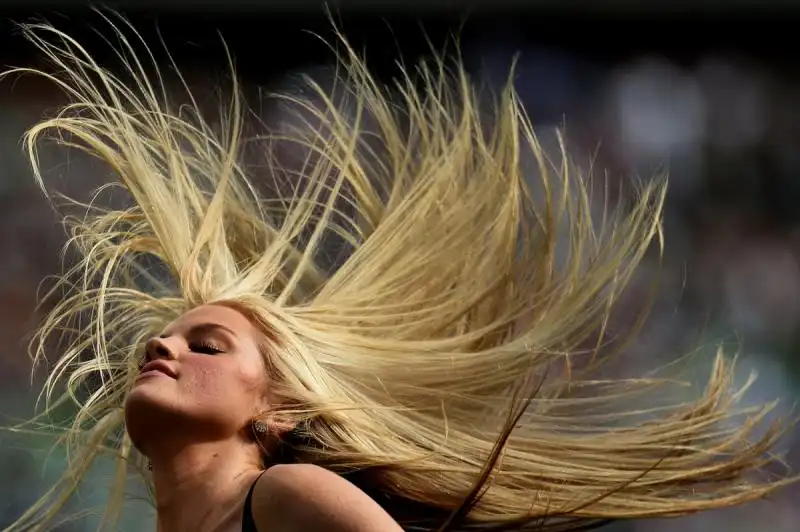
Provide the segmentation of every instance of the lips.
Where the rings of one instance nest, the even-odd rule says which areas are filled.
[[[177,374],[169,364],[163,361],[159,360],[149,362],[142,367],[140,372],[140,376],[152,372],[156,372],[161,373],[174,379],[177,379]]]

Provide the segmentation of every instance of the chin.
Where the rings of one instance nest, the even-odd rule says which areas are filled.
[[[172,382],[167,381],[168,377],[152,377],[137,381],[128,393],[125,401],[126,417],[129,406],[136,409],[141,408],[148,408],[160,409],[169,408],[170,399],[174,400],[175,395],[175,391],[169,389]]]
[[[150,434],[162,434],[174,427],[178,418],[182,417],[174,405],[174,393],[170,393],[154,383],[139,383],[128,394],[124,403],[124,413],[126,429],[133,442],[135,447],[141,450],[140,442]]]
[[[128,394],[124,403],[124,414],[126,430],[134,446],[144,454],[148,445],[155,438],[161,440],[168,439],[176,441],[187,439],[203,439],[227,436],[244,423],[236,424],[224,409],[215,409],[183,397],[167,383],[160,383],[154,380],[137,383]]]

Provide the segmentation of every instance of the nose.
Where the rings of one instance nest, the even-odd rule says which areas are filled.
[[[155,360],[159,358],[176,359],[175,352],[170,346],[169,342],[162,338],[154,337],[147,341],[145,348],[145,353],[147,361]]]

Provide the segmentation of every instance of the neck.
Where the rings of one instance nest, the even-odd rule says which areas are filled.
[[[200,532],[224,529],[228,523],[240,522],[246,493],[260,471],[258,453],[254,445],[248,445],[239,440],[184,445],[177,451],[149,450],[148,454],[152,467],[156,501],[158,532]]]

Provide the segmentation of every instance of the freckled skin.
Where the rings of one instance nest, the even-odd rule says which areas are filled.
[[[228,307],[208,304],[186,313],[165,328],[160,338],[152,339],[148,346],[148,359],[162,358],[177,372],[177,379],[161,376],[141,379],[136,382],[126,399],[125,410],[128,431],[137,447],[146,452],[147,435],[168,429],[172,431],[179,429],[200,439],[223,439],[237,433],[265,407],[268,384],[263,357],[258,348],[259,331],[240,313]],[[212,329],[197,331],[192,329],[206,324],[220,325],[230,330]]]

